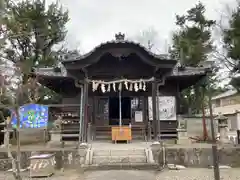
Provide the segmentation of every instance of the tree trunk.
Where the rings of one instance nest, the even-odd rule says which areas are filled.
[[[206,122],[205,111],[204,104],[202,104],[202,117],[203,131],[203,140],[206,141],[208,137],[208,135],[206,126]]]

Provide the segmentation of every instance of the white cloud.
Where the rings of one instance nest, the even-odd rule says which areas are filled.
[[[60,3],[69,10],[70,20],[67,26],[68,32],[67,39],[67,43],[71,48],[75,48],[80,45],[81,50],[85,52],[90,50],[95,46],[102,42],[113,39],[115,33],[122,32],[129,36],[133,36],[142,30],[152,27],[156,30],[163,40],[163,46],[166,39],[170,42],[171,38],[171,33],[175,27],[175,14],[182,14],[192,7],[199,1],[195,0],[186,0],[182,1],[176,0],[163,0],[165,1],[157,0],[124,0],[120,1],[114,0],[60,0]],[[224,0],[201,0],[206,5],[207,11],[207,16],[216,20],[219,16],[219,11],[225,3],[230,1]],[[49,3],[55,0],[48,0]],[[163,49],[164,47],[158,47]]]

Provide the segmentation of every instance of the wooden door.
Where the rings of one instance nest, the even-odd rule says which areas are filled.
[[[95,103],[96,115],[95,124],[96,126],[100,126],[109,125],[109,101],[108,97],[99,97],[97,98],[96,99],[96,105]]]

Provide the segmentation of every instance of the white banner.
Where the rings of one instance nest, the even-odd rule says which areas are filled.
[[[176,98],[173,96],[159,96],[158,99],[157,104],[158,102],[158,109],[157,113],[159,113],[159,120],[177,120],[176,109]],[[148,108],[149,120],[153,120],[153,116],[152,115],[153,111],[152,110],[152,97],[148,97]]]

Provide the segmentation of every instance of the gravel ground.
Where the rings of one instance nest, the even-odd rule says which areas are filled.
[[[37,178],[37,180],[67,180],[122,180],[214,180],[213,175],[213,170],[209,169],[188,169],[181,170],[177,171],[169,170],[165,170],[161,172],[146,171],[128,170],[121,170],[99,171],[89,171],[84,173],[84,175],[79,171],[74,170],[56,173],[55,175],[49,178]],[[240,168],[234,169],[227,169],[221,170],[221,180],[240,180]],[[0,173],[0,180],[14,180],[10,174],[5,174],[4,172]],[[25,180],[30,179],[25,176]]]
[[[212,169],[201,169],[195,168],[197,169],[186,169],[178,171],[165,171],[158,173],[157,178],[155,179],[160,180],[214,180],[214,176],[213,171]],[[221,180],[240,180],[240,169],[238,168],[233,168],[231,169],[222,169],[220,173]]]

